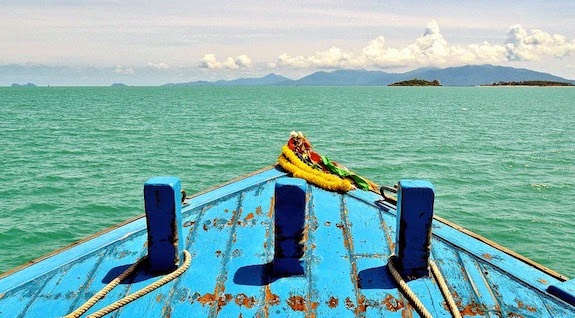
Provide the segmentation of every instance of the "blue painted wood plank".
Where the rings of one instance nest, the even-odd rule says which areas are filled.
[[[349,253],[344,238],[343,229],[344,225],[341,217],[343,207],[341,195],[313,187],[310,208],[313,212],[317,226],[313,234],[314,241],[310,251],[313,255],[311,271],[312,287],[318,297],[312,300],[318,303],[316,311],[317,317],[355,317],[354,311],[349,304],[356,304],[355,283],[355,277],[352,277],[352,270]]]
[[[225,280],[224,273],[226,264],[231,253],[231,246],[234,235],[235,224],[241,217],[240,203],[241,194],[229,196],[212,205],[207,206],[199,221],[199,227],[191,246],[185,247],[192,253],[192,261],[190,267],[180,278],[182,284],[190,288],[189,301],[183,302],[171,312],[186,312],[192,317],[205,317],[213,313],[213,308],[218,305],[219,297],[224,297],[222,288]]]
[[[395,288],[395,284],[386,267],[387,261],[387,257],[382,256],[380,257],[354,257],[358,270],[360,293],[357,303],[358,308],[356,309],[357,313],[364,313],[368,317],[404,317],[404,310],[407,305],[407,300]]]
[[[305,276],[293,276],[295,277],[281,278],[273,282],[269,286],[269,292],[277,298],[277,305],[269,307],[268,312],[268,317],[305,317],[306,311],[305,299],[307,298],[307,294],[309,290],[308,281]]]
[[[269,169],[256,174],[236,181],[221,187],[219,187],[208,192],[195,197],[190,200],[190,206],[195,207],[200,206],[210,202],[216,201],[231,194],[236,193],[252,186],[286,175],[287,174],[273,167]]]
[[[433,259],[442,274],[459,310],[465,314],[472,315],[479,317],[497,317],[496,312],[486,310],[490,307],[493,311],[497,302],[493,302],[492,294],[488,291],[486,286],[478,286],[475,280],[480,279],[482,284],[482,279],[477,277],[481,275],[475,267],[467,268],[476,264],[469,260],[469,265],[466,267],[461,259],[457,249],[442,240],[435,237],[432,241],[432,251]],[[489,297],[485,304],[481,296]]]
[[[483,269],[476,258],[469,254],[463,251],[458,251],[457,253],[464,271],[464,275],[463,276],[470,285],[479,300],[478,306],[473,306],[469,307],[469,312],[481,313],[488,317],[501,317],[501,306],[498,300],[498,297],[495,292],[490,286],[484,275]]]
[[[438,236],[446,241],[453,242],[457,242],[458,247],[468,252],[478,259],[494,265],[495,266],[539,290],[545,292],[549,285],[560,282],[557,279],[501,251],[449,226],[434,220],[434,235]]]
[[[4,293],[7,290],[18,286],[52,271],[53,269],[68,263],[76,259],[81,255],[85,255],[120,241],[133,234],[137,234],[142,231],[145,231],[145,219],[140,218],[112,230],[85,242],[81,244],[73,246],[63,251],[52,256],[45,260],[34,264],[10,275],[0,278],[0,293]]]
[[[86,282],[77,298],[67,305],[67,309],[68,313],[76,309],[92,296],[103,288],[107,284],[135,262],[145,255],[145,232],[141,232],[131,235],[113,245],[101,250],[106,252],[97,267],[93,269],[95,273],[84,273],[84,276],[90,278]],[[87,312],[87,314],[94,312],[102,308],[116,300],[122,298],[127,292],[130,280],[128,279],[109,292],[105,298],[98,302],[91,308]]]
[[[48,283],[48,273],[38,279],[19,286],[4,293],[0,299],[1,306],[0,307],[0,315],[8,317],[24,317],[25,314],[29,306],[35,301],[37,297],[41,296],[40,292],[42,291],[44,286]]]
[[[346,201],[348,212],[349,210],[348,216],[351,228],[350,233],[353,238],[353,247],[355,255],[381,255],[387,244],[384,230],[381,226],[379,211],[379,209],[362,201],[355,199],[352,197],[348,197]]]
[[[35,298],[33,303],[23,312],[24,316],[31,317],[40,317],[49,313],[55,316],[63,316],[68,314],[68,306],[65,306],[65,299],[69,300],[74,299],[78,295],[82,288],[92,278],[85,274],[93,271],[94,267],[97,267],[103,258],[104,251],[100,251],[83,258],[80,262],[75,262],[62,267],[52,275],[46,277],[47,281],[40,293],[41,296]]]
[[[481,264],[484,275],[491,288],[498,297],[502,312],[505,316],[540,317],[551,317],[551,313],[547,309],[540,297],[539,291],[528,288],[522,283],[503,274],[497,269],[487,264]]]
[[[395,210],[384,211],[380,209],[379,211],[380,221],[380,225],[379,225],[382,229],[385,236],[385,243],[382,247],[382,253],[386,255],[390,255],[394,253],[395,247],[396,228],[395,215]]]
[[[251,189],[245,193],[242,203],[242,217],[238,220],[232,247],[232,256],[228,263],[228,272],[227,279],[224,284],[224,288],[227,301],[221,308],[219,312],[219,317],[254,317],[265,302],[265,279],[263,275],[270,261],[266,252],[268,245],[273,245],[269,239],[273,237],[271,229],[272,225],[271,200],[274,188],[273,182],[269,182],[259,187]]]

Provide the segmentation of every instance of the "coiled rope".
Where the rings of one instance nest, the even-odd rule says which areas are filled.
[[[339,191],[346,192],[351,190],[352,186],[350,181],[331,174],[320,171],[313,168],[304,163],[286,144],[282,148],[282,153],[278,159],[280,166],[289,172],[295,177],[304,179],[307,181],[324,189],[335,191]]]
[[[399,286],[401,291],[404,295],[413,305],[415,309],[422,318],[434,318],[415,294],[409,287],[395,267],[395,263],[397,256],[393,253],[388,260],[388,267],[394,279]],[[445,281],[435,262],[430,261],[430,268],[433,275],[447,304],[452,317],[457,318],[462,318],[461,314],[458,309]]]
[[[191,254],[186,250],[184,250],[184,263],[179,268],[158,280],[135,292],[111,304],[88,316],[88,318],[98,318],[108,314],[141,297],[160,287],[183,274],[188,268],[191,262]],[[64,317],[67,318],[78,318],[107,294],[123,280],[131,274],[147,257],[143,257],[136,262],[108,284],[76,310]]]

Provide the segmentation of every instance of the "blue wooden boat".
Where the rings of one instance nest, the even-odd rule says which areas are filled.
[[[455,317],[575,317],[575,281],[559,274],[456,225],[433,215],[434,188],[428,181],[404,180],[399,182],[396,196],[366,190],[330,191],[292,175],[277,165],[262,170],[182,200],[180,180],[173,177],[151,178],[144,186],[146,214],[104,231],[0,276],[0,317],[60,317],[64,316],[165,317]],[[135,293],[142,297],[117,302],[126,296]],[[90,307],[81,305],[93,298],[101,298]],[[98,293],[108,285],[110,289],[104,297]],[[163,285],[153,286],[159,279]]]

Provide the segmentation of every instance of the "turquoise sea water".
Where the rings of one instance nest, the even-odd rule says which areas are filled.
[[[291,130],[304,131],[318,151],[380,184],[391,185],[404,178],[426,178],[436,187],[436,214],[484,236],[569,277],[575,276],[575,134],[575,90],[568,88],[499,87],[495,88],[405,87],[316,87],[72,88],[0,88],[0,273],[115,224],[143,213],[142,185],[150,176],[176,175],[190,194],[274,163]]]

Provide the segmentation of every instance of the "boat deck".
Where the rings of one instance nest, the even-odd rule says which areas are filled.
[[[415,310],[398,289],[387,268],[388,258],[395,248],[396,206],[381,201],[382,197],[376,193],[356,190],[344,194],[326,191],[314,186],[308,185],[305,232],[305,275],[289,277],[274,277],[268,274],[274,254],[274,188],[277,180],[286,176],[285,172],[272,168],[193,197],[182,209],[184,248],[192,255],[191,266],[182,276],[111,314],[114,317],[417,317]],[[575,307],[547,292],[548,286],[565,284],[564,278],[518,259],[453,226],[433,219],[431,256],[444,276],[461,314],[468,317],[575,317]],[[60,317],[72,312],[114,278],[147,253],[146,219],[142,217],[115,228],[0,278],[0,317]],[[451,317],[444,300],[433,278],[421,278],[407,283],[434,317]],[[140,270],[136,275],[123,282],[86,313],[91,313],[158,279]]]

